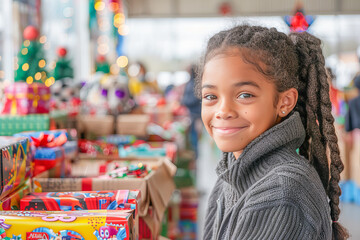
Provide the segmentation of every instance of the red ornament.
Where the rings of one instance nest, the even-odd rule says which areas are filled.
[[[106,59],[104,55],[98,55],[97,59],[95,60],[99,63],[102,63],[106,61]]]
[[[309,25],[305,18],[305,17],[302,12],[297,12],[294,17],[292,17],[290,28],[293,32],[299,32],[306,31],[308,29]]]
[[[57,52],[58,56],[63,57],[65,57],[67,53],[67,52],[66,48],[61,47],[59,48],[58,48]]]
[[[232,8],[230,3],[228,2],[224,2],[220,4],[219,10],[220,14],[224,16],[226,15],[230,15],[232,12]]]
[[[24,39],[31,41],[32,41],[36,40],[39,36],[39,32],[37,28],[36,27],[29,25],[31,26],[27,26],[24,30],[23,35]]]

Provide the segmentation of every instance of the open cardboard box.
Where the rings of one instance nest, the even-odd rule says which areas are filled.
[[[172,164],[168,158],[162,158],[120,159],[120,158],[108,164],[114,164],[118,161],[130,161],[131,164],[144,163],[154,170],[143,178],[134,178],[112,179],[99,178],[95,177],[99,172],[100,166],[108,161],[99,159],[97,160],[89,160],[83,159],[78,161],[72,168],[72,173],[73,177],[69,178],[48,178],[48,172],[44,172],[32,179],[40,183],[44,192],[51,191],[57,191],[61,192],[72,191],[87,191],[110,190],[119,190],[124,189],[135,190],[137,189],[141,191],[141,198],[139,204],[139,216],[142,217],[151,230],[154,236],[158,236],[160,231],[162,217],[169,202],[175,187],[173,177],[176,171],[176,167]],[[155,212],[155,218],[147,213],[150,205],[152,206]],[[75,176],[94,176],[84,178]]]

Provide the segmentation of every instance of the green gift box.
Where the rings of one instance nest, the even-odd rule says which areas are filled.
[[[50,121],[49,114],[31,114],[27,115],[0,115],[0,136],[11,136],[17,133],[27,131],[44,131],[49,130]]]

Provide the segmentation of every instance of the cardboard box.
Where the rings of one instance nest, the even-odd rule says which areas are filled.
[[[165,126],[163,125],[169,122],[172,122],[174,118],[173,115],[171,107],[168,105],[164,105],[166,106],[160,106],[155,108],[153,107],[149,107],[147,106],[143,108],[143,110],[150,118],[150,122],[156,123],[157,124],[161,126]]]
[[[22,116],[18,115],[0,115],[0,136],[12,136],[17,133],[21,132],[30,131],[44,131],[49,130],[49,122],[50,122],[48,114],[29,114],[31,115],[26,115]]]
[[[114,132],[115,120],[114,116],[108,115],[103,116],[83,115],[79,115],[77,118],[77,127],[78,133],[80,137],[84,134],[86,139],[96,139],[99,137],[113,134]]]
[[[59,212],[55,211],[51,212],[41,211],[6,211],[0,212],[0,220],[5,228],[6,237],[12,238],[21,235],[20,239],[26,239],[30,240],[37,239],[70,239],[87,240],[110,239],[134,240],[134,229],[132,215],[132,211],[124,210],[88,210],[86,211],[79,211]]]
[[[0,199],[1,199],[23,184],[31,175],[31,169],[32,165],[31,160],[30,144],[28,138],[20,137],[0,137]]]
[[[142,196],[139,205],[139,216],[143,218],[148,225],[156,237],[160,230],[160,224],[165,210],[175,188],[173,177],[176,171],[176,167],[172,164],[168,158],[150,158],[146,159],[131,159],[130,163],[134,164],[145,163],[154,170],[144,178],[105,179],[103,178],[47,178],[46,174],[43,174],[35,178],[41,185],[44,191],[59,191],[63,192],[70,191],[100,191],[105,190],[136,189],[140,190]],[[99,166],[106,161],[96,160],[80,160],[76,168],[84,173],[79,172],[76,174],[87,175],[92,172],[97,171]],[[148,215],[148,209],[151,204],[156,215],[156,219]],[[122,159],[121,161],[128,160],[130,159]]]
[[[123,114],[117,116],[116,127],[117,134],[128,135],[133,135],[142,137],[147,136],[147,127],[150,121],[150,117],[148,115],[144,114]]]
[[[18,115],[22,115],[38,113],[49,113],[51,93],[50,95],[50,89],[43,84],[39,83],[28,84],[25,82],[15,82],[6,87],[4,91],[5,97],[6,97],[4,107],[2,113],[5,114]]]

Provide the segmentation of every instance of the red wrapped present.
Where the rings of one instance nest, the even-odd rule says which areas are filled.
[[[110,204],[115,205],[111,210],[116,210],[120,204],[124,204],[128,202],[129,190],[120,190],[116,191],[94,191],[72,192],[52,192],[32,193],[21,199],[20,204],[20,210],[36,210],[59,211],[84,210],[88,210],[107,209]]]
[[[5,88],[4,93],[6,98],[2,114],[23,115],[37,113],[49,113],[51,93],[50,95],[50,89],[43,84],[39,83],[28,84],[23,82],[15,82]]]

